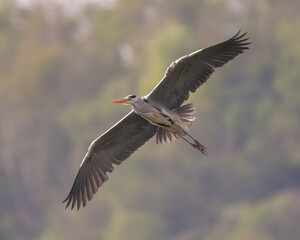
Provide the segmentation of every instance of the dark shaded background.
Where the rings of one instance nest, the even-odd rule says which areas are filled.
[[[268,240],[297,239],[300,235],[300,96],[300,32],[300,1],[256,0],[177,0],[133,0],[95,1],[89,4],[75,5],[65,1],[34,1],[21,5],[16,1],[1,0],[0,6],[0,239],[65,239],[147,240],[160,239],[187,240]],[[65,210],[61,202],[69,191],[81,161],[91,141],[121,118],[130,109],[123,106],[110,104],[110,100],[132,94],[145,95],[158,83],[170,62],[183,55],[225,40],[240,30],[247,31],[252,43],[249,50],[216,72],[190,99],[197,108],[197,119],[190,132],[208,148],[209,156],[205,157],[182,141],[167,145],[156,145],[153,139],[116,169],[86,208],[76,211]]]

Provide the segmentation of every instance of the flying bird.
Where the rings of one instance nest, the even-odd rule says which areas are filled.
[[[78,172],[69,194],[63,202],[66,202],[66,208],[70,205],[72,210],[76,205],[78,210],[82,205],[86,206],[87,200],[90,201],[99,188],[108,178],[107,173],[114,170],[113,164],[119,165],[135,151],[156,134],[156,143],[169,143],[181,138],[205,155],[207,154],[206,147],[201,144],[188,133],[188,129],[192,124],[195,119],[195,108],[192,104],[182,105],[183,102],[189,98],[189,92],[193,92],[207,80],[217,67],[221,67],[248,48],[249,43],[246,37],[246,33],[242,34],[238,33],[228,40],[213,46],[193,52],[180,58],[173,62],[167,69],[164,76],[157,86],[147,95],[143,97],[132,95],[113,101],[113,103],[122,103],[131,106],[132,110],[116,124],[92,142],[88,149],[88,151],[82,161]]]

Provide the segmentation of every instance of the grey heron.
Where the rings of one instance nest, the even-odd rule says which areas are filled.
[[[85,156],[82,161],[78,172],[69,194],[63,202],[66,202],[66,208],[70,205],[72,210],[77,204],[77,209],[86,205],[87,201],[90,201],[99,188],[108,178],[107,173],[114,170],[113,164],[119,165],[135,151],[156,134],[156,143],[169,143],[179,138],[183,139],[206,156],[206,148],[195,139],[188,133],[188,129],[195,119],[195,108],[192,104],[182,105],[182,103],[189,98],[189,92],[193,92],[207,80],[217,67],[220,67],[247,49],[250,43],[246,37],[246,33],[242,34],[238,33],[228,40],[213,46],[193,52],[180,58],[173,62],[167,69],[164,76],[157,86],[147,95],[143,97],[132,95],[113,101],[113,103],[120,103],[131,105],[132,110],[116,124],[92,142]]]

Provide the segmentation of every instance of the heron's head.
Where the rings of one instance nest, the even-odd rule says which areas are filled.
[[[122,103],[128,105],[130,105],[137,102],[138,101],[140,97],[135,95],[129,95],[124,98],[120,99],[118,99],[111,102],[113,103]]]

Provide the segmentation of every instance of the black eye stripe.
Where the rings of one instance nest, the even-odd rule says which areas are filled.
[[[135,98],[137,96],[135,95],[129,95],[130,98]]]

